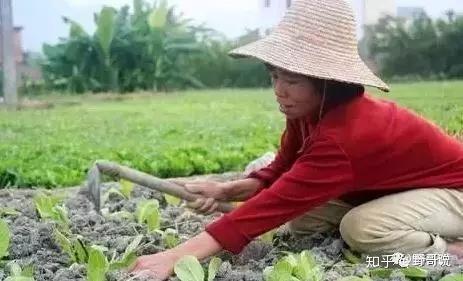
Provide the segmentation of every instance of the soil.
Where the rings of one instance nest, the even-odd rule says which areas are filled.
[[[264,268],[272,264],[283,255],[282,251],[293,251],[310,250],[324,269],[324,281],[334,281],[346,276],[354,275],[360,277],[369,272],[366,264],[351,264],[344,259],[341,250],[346,246],[341,239],[338,232],[320,233],[303,237],[294,237],[282,226],[276,233],[273,244],[257,240],[253,241],[237,256],[223,251],[219,256],[224,260],[215,280],[224,281],[254,281],[263,280],[262,272]],[[7,215],[3,218],[9,225],[12,236],[9,252],[8,260],[15,260],[21,265],[34,264],[36,281],[47,281],[86,280],[86,269],[84,265],[72,264],[66,254],[62,253],[54,241],[52,234],[52,222],[42,222],[38,217],[32,199],[38,190],[7,190],[0,190],[0,206],[17,209],[20,215]],[[92,204],[87,198],[87,192],[84,188],[76,187],[52,192],[64,194],[65,203],[69,213],[72,233],[81,235],[84,242],[109,248],[108,257],[114,253],[121,254],[136,235],[145,234],[141,244],[136,255],[152,254],[165,249],[159,233],[147,234],[146,227],[128,219],[103,217],[94,210]],[[195,214],[182,206],[167,206],[162,194],[137,185],[130,200],[111,195],[104,205],[111,213],[124,210],[134,213],[138,201],[145,199],[157,199],[161,203],[162,217],[162,228],[177,228],[182,242],[202,231],[204,226],[219,215],[204,216]],[[443,276],[452,272],[463,272],[462,265],[445,268],[430,268],[431,274],[426,280],[438,280]],[[108,281],[129,280],[131,276],[124,272],[112,272],[107,275]],[[239,174],[228,173],[221,175],[211,175],[206,178],[222,181],[240,178]],[[397,270],[389,279],[372,279],[375,280],[408,280]],[[118,187],[118,183],[103,183],[103,192],[112,187]],[[6,276],[5,269],[0,269],[0,280],[4,280]],[[168,280],[179,280],[173,277]]]

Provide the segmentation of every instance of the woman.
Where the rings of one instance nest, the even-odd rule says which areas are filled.
[[[232,51],[232,55],[254,57],[269,65],[273,80],[276,99],[287,121],[277,156],[269,166],[252,173],[246,179],[222,184],[212,182],[188,184],[186,188],[205,197],[191,205],[200,212],[209,213],[215,210],[218,201],[245,201],[240,207],[207,226],[204,232],[173,249],[154,255],[139,257],[133,272],[145,272],[163,279],[169,276],[176,261],[184,255],[193,255],[200,259],[213,255],[224,249],[237,254],[254,238],[287,222],[294,233],[301,234],[327,230],[338,226],[343,239],[352,249],[365,253],[442,253],[463,254],[463,247],[457,243],[448,243],[450,239],[463,236],[463,145],[423,118],[391,102],[374,99],[365,93],[363,85],[373,86],[388,92],[388,86],[371,72],[358,56],[353,12],[343,0],[301,0],[293,3],[282,21],[268,37]]]

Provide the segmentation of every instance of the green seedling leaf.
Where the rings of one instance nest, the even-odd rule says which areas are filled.
[[[10,275],[15,276],[21,276],[22,274],[22,270],[18,263],[13,261],[8,264],[8,268],[9,268]]]
[[[308,251],[306,250],[301,252],[297,258],[298,262],[296,267],[294,267],[293,274],[295,277],[301,280],[322,280],[322,269],[318,266],[316,261],[313,255]]]
[[[222,263],[222,261],[221,259],[217,257],[213,257],[210,261],[208,267],[208,276],[207,281],[213,281],[217,274],[219,270]]]
[[[174,270],[178,278],[182,281],[204,281],[205,276],[203,268],[199,262],[196,257],[187,255],[183,257],[175,263]]]
[[[353,253],[350,250],[343,248],[342,251],[344,258],[349,262],[353,264],[360,264],[362,260]]]
[[[428,276],[429,272],[426,270],[422,268],[416,267],[406,267],[401,269],[401,272],[404,273],[405,276],[411,278],[425,278]]]
[[[55,219],[57,214],[53,211],[53,207],[59,203],[60,199],[56,197],[46,195],[43,193],[38,193],[34,198],[34,202],[37,210],[40,216],[40,218],[45,219]]]
[[[164,197],[168,205],[175,206],[177,206],[181,203],[182,199],[176,197],[168,194],[164,194]]]
[[[461,274],[451,274],[447,275],[440,279],[438,280],[441,281],[463,281],[463,274],[459,273]]]
[[[264,271],[264,280],[267,281],[290,280],[299,280],[293,276],[292,277],[293,267],[291,264],[287,259],[283,258],[282,259],[278,261],[275,265],[271,267],[267,267]]]
[[[8,224],[5,221],[1,220],[0,221],[0,259],[8,255],[8,250],[10,242],[11,236]]]
[[[276,232],[275,230],[271,230],[263,234],[259,237],[260,239],[261,240],[267,243],[271,244],[273,243],[273,239]]]
[[[126,211],[122,210],[124,211],[115,212],[109,215],[109,217],[114,217],[122,219],[130,220],[134,220],[134,214],[130,212]]]
[[[132,182],[122,179],[121,178],[120,183],[121,187],[120,190],[123,195],[126,199],[130,199],[131,198],[131,194],[134,188],[134,184]]]
[[[55,242],[57,243],[61,250],[67,254],[73,262],[77,262],[76,256],[71,242],[68,238],[56,229],[54,229],[54,233],[53,234]]]
[[[375,268],[370,270],[370,276],[372,277],[385,278],[389,278],[389,277],[393,271],[392,269],[386,268]]]
[[[107,259],[103,252],[99,247],[92,246],[90,248],[88,261],[87,268],[87,281],[104,281],[106,280],[105,276],[109,268],[109,264]]]
[[[17,276],[10,276],[12,277],[8,277],[4,280],[7,281],[35,281],[33,277]]]
[[[142,224],[146,222],[146,223],[148,227],[148,231],[151,232],[156,230],[160,228],[160,219],[161,215],[159,209],[159,202],[156,200],[147,200],[140,203],[139,204],[137,210],[137,219],[138,223]]]
[[[172,229],[168,228],[170,229],[166,229],[162,234],[162,236],[165,246],[170,249],[175,247],[179,244],[180,240],[180,239],[176,230]]]
[[[78,263],[83,264],[87,263],[89,256],[89,252],[88,248],[83,242],[80,238],[75,238],[72,243],[74,254]]]
[[[108,200],[111,195],[112,194],[116,195],[122,198],[126,198],[124,194],[119,190],[115,188],[110,188],[102,197],[102,204],[103,204]]]
[[[31,277],[31,279],[34,275],[34,266],[32,265],[27,265],[29,266],[25,266],[22,271],[22,276],[25,277]]]
[[[16,216],[22,214],[13,208],[4,207],[0,207],[0,217],[5,216]]]
[[[138,247],[141,242],[143,238],[143,235],[139,235],[135,237],[135,238],[127,247],[121,259],[117,261],[112,261],[110,264],[110,270],[119,270],[129,268],[133,267],[132,266],[135,262],[137,257],[135,252],[137,247]]]

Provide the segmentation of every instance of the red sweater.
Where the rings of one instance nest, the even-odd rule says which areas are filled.
[[[206,231],[211,235],[227,250],[237,254],[254,238],[332,199],[339,198],[352,203],[361,203],[380,196],[408,189],[432,187],[463,188],[463,144],[446,134],[435,125],[406,109],[398,106],[392,102],[375,99],[365,94],[347,103],[329,110],[314,129],[306,120],[288,120],[276,158],[269,166],[251,174],[249,177],[260,179],[265,183],[265,188],[232,212],[223,216],[206,227]]]

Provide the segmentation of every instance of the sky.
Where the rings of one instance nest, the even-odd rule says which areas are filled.
[[[133,0],[16,0],[12,0],[14,24],[23,27],[23,48],[28,51],[41,51],[42,43],[56,43],[60,37],[65,37],[68,33],[68,27],[62,21],[61,17],[66,16],[82,24],[87,31],[93,32],[94,28],[93,13],[99,11],[103,5],[118,7],[127,4],[131,4]],[[236,37],[244,33],[246,29],[256,27],[258,23],[256,15],[258,10],[258,0],[170,0],[169,3],[177,6],[186,16],[217,30],[231,38]],[[463,0],[396,0],[397,6],[421,6],[433,17],[441,16],[445,11],[452,9],[463,13]]]

